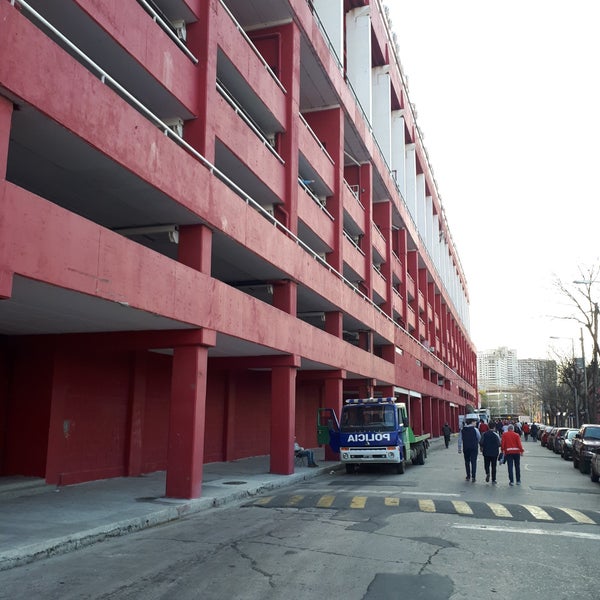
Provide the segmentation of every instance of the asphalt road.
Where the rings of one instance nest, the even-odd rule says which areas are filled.
[[[0,573],[0,598],[89,599],[278,599],[293,600],[330,598],[381,600],[394,599],[427,600],[507,598],[596,600],[599,596],[598,553],[600,538],[600,486],[539,445],[529,442],[523,462],[522,486],[509,487],[505,466],[500,469],[498,486],[485,483],[481,458],[477,483],[465,482],[463,462],[455,447],[430,452],[425,466],[409,466],[403,476],[375,468],[352,475],[339,471],[222,509],[213,509],[178,521]]]

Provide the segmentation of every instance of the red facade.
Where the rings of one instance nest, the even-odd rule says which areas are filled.
[[[30,475],[59,485],[166,470],[168,496],[189,498],[201,496],[202,464],[270,453],[272,472],[293,473],[293,436],[305,446],[316,446],[316,411],[323,406],[340,407],[344,396],[395,395],[407,402],[415,431],[434,434],[476,398],[476,356],[468,331],[468,293],[409,102],[379,2],[285,0],[265,4],[260,15],[247,0],[157,0],[153,3],[82,0],[60,2],[0,0],[0,427],[0,475]],[[354,46],[368,39],[372,69],[383,69],[385,115],[374,105],[371,115],[358,100],[371,76],[353,75]],[[339,62],[327,40],[342,36],[345,58]],[[370,20],[361,30],[358,11]]]

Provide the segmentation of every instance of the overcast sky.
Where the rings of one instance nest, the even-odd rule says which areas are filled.
[[[579,269],[600,264],[600,192],[598,188],[600,127],[600,0],[506,0],[498,3],[485,0],[383,0],[389,6],[393,29],[397,33],[401,64],[408,79],[410,100],[416,105],[417,117],[449,224],[466,275],[470,295],[471,337],[479,351],[504,346],[516,349],[519,358],[546,358],[552,350],[571,353],[571,340],[551,340],[550,336],[579,337],[579,324],[555,318],[572,312],[565,297],[556,292],[555,279],[567,282],[580,278]]]

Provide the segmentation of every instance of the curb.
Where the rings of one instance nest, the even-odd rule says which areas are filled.
[[[233,491],[224,498],[202,498],[190,500],[182,500],[160,499],[175,504],[166,508],[162,508],[143,516],[115,522],[84,531],[22,547],[16,550],[0,553],[0,572],[42,559],[66,553],[89,546],[113,537],[118,537],[160,525],[211,508],[219,508],[243,499],[255,496],[261,493],[313,478],[323,473],[341,470],[342,464],[320,468],[304,473],[294,473],[286,478],[260,484],[255,487],[238,491]]]

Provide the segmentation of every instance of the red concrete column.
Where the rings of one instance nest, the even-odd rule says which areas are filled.
[[[418,435],[423,432],[422,400],[419,398],[411,396],[409,399],[409,422],[415,434]]]
[[[197,498],[201,496],[203,468],[206,389],[208,348],[204,346],[188,346],[174,348],[171,395],[167,476],[166,485],[166,496],[176,498]]]
[[[6,98],[0,95],[0,199],[3,196],[2,191],[3,185],[6,178],[7,166],[7,161],[10,133],[13,108],[13,104]],[[13,277],[12,273],[7,270],[0,267],[0,300],[10,298],[12,294],[12,285]],[[6,258],[0,254],[0,265],[5,264]],[[0,215],[3,211],[0,206]],[[2,229],[0,225],[0,234]]]
[[[133,362],[131,372],[132,385],[130,390],[128,424],[129,439],[128,440],[128,454],[126,458],[126,472],[127,476],[139,476],[142,472],[142,462],[143,440],[144,423],[146,392],[146,360],[147,352],[143,351],[138,351],[133,356]]]
[[[291,315],[295,316],[297,312],[297,283],[287,280],[274,283],[273,286],[273,305],[277,308]]]
[[[382,274],[385,279],[386,299],[380,308],[387,314],[392,316],[393,312],[393,304],[392,249],[392,207],[391,202],[381,202],[373,205],[373,220],[377,225],[386,240],[386,245],[384,263],[381,267]]]
[[[330,334],[341,339],[343,336],[343,313],[339,312],[327,312],[325,316],[325,331]]]
[[[299,158],[298,151],[299,126],[300,84],[300,65],[301,39],[300,32],[295,22],[281,27],[281,70],[280,79],[287,92],[286,99],[286,116],[285,131],[281,136],[280,154],[285,162],[285,209],[288,219],[287,227],[296,235],[298,228],[298,194],[299,190],[298,179]]]
[[[0,95],[0,180],[6,179],[7,159],[10,133],[13,107],[13,103],[6,98]]]
[[[432,399],[432,422],[431,427],[429,431],[433,437],[437,437],[441,430],[440,414],[441,406],[441,401],[438,399]]]
[[[196,69],[198,74],[196,87],[198,94],[194,108],[197,118],[186,122],[184,129],[184,137],[186,141],[208,160],[214,164],[215,158],[214,150],[215,146],[214,141],[215,137],[213,120],[207,116],[215,102],[217,93],[216,86],[218,33],[217,28],[218,20],[219,0],[204,0],[198,7],[198,20],[194,23],[188,24],[186,28],[188,48],[200,59]]]
[[[364,254],[365,270],[364,293],[369,299],[373,299],[373,254],[372,239],[373,235],[372,224],[373,220],[372,189],[372,165],[369,163],[363,163],[359,169],[359,193],[360,201],[365,210],[364,231],[364,235],[360,247]]]
[[[179,228],[178,260],[183,264],[210,276],[211,272],[212,242],[212,230],[202,224],[195,226],[183,226]]]
[[[333,408],[339,418],[341,414],[343,394],[343,382],[346,376],[346,371],[335,371],[327,374],[324,383],[324,404],[323,408]],[[339,461],[339,453],[333,452],[329,446],[325,446],[325,450],[324,457],[326,461]]]
[[[432,432],[432,398],[429,396],[424,396],[422,399],[423,414],[423,418],[422,427],[420,433]]]
[[[294,460],[293,449],[295,433],[295,405],[296,395],[295,391],[297,366],[273,366],[272,371],[271,396],[271,432],[270,455],[270,472],[276,474],[292,474],[294,470]]]

